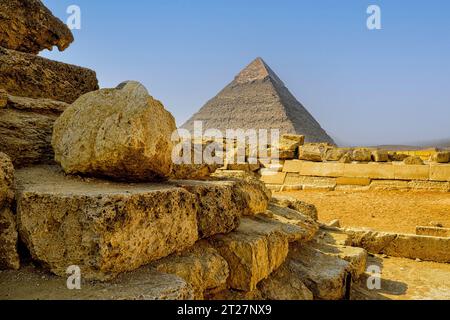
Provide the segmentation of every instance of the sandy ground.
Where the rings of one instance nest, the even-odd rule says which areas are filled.
[[[400,258],[382,258],[378,256],[373,256],[368,258],[368,265],[375,265],[380,267],[381,271],[381,289],[369,290],[367,284],[367,275],[361,278],[352,288],[352,300],[450,300],[450,264],[445,264],[429,262],[418,262],[413,260]]]
[[[372,191],[366,192],[332,191],[328,192],[320,191],[297,191],[293,192],[284,192],[283,194],[292,196],[317,206],[320,221],[327,223],[335,219],[339,219],[342,227],[366,227],[381,231],[404,233],[415,233],[416,226],[427,226],[434,222],[440,223],[446,227],[450,227],[450,193],[426,192],[412,192],[390,191],[376,192]]]

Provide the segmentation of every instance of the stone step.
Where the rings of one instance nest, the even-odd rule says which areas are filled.
[[[169,184],[135,184],[117,183],[101,180],[65,176],[58,167],[46,166],[37,166],[16,171],[17,187],[17,215],[19,232],[34,259],[40,261],[56,274],[64,277],[67,267],[74,265],[80,266],[84,278],[89,279],[108,280],[120,273],[133,270],[158,259],[189,248],[198,240],[196,197],[185,189]]]
[[[98,89],[98,83],[95,72],[88,69],[51,60],[30,54],[7,49],[0,47],[0,89],[4,89],[11,95],[34,98],[46,98],[71,103],[84,94]]]
[[[19,97],[7,95],[6,103],[4,107],[0,109],[0,151],[7,153],[13,161],[14,165],[18,168],[34,164],[45,163],[45,164],[54,163],[54,153],[51,144],[53,126],[55,121],[68,106],[66,103],[48,99],[36,99]]]
[[[183,279],[193,287],[195,299],[203,299],[205,295],[209,295],[214,292],[222,290],[226,287],[226,282],[229,275],[229,269],[226,260],[213,248],[206,241],[202,240],[197,243],[190,249],[180,254],[175,254],[157,261],[152,264],[159,272],[176,275]]]
[[[269,198],[263,184],[256,180],[208,181],[170,181],[163,183],[123,183],[66,175],[56,166],[36,166],[17,170],[17,214],[19,231],[34,259],[43,262],[53,272],[59,275],[64,275],[68,265],[80,265],[84,277],[89,279],[108,280],[120,273],[133,270],[141,266],[175,253],[187,250],[199,239],[230,232],[238,227],[241,216],[249,215],[253,216],[267,209]]]
[[[67,286],[68,275],[64,278],[59,277],[49,274],[44,270],[28,265],[17,271],[0,271],[0,300],[190,300],[194,299],[194,293],[192,287],[182,279],[175,275],[160,273],[149,267],[144,267],[135,271],[123,274],[112,281],[107,283],[87,281],[81,278],[81,290],[69,290]],[[72,285],[75,281],[69,281]]]
[[[260,216],[249,218],[243,218],[238,229],[231,233],[226,235],[217,235],[209,240],[212,244],[225,259],[228,263],[230,270],[230,275],[228,279],[228,284],[229,288],[242,291],[250,292],[256,289],[259,282],[265,279],[282,265],[288,255],[289,243],[295,241],[299,241],[310,237],[309,233],[315,233],[314,228],[304,228],[297,220],[291,223],[284,221],[279,221],[268,213],[273,217]]]

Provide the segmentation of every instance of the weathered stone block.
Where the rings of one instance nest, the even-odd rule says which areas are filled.
[[[416,234],[421,236],[425,236],[444,237],[450,237],[450,228],[431,227],[425,226],[417,226],[416,229]]]
[[[370,149],[362,148],[358,148],[354,150],[353,151],[352,157],[353,161],[364,162],[370,162],[372,157],[372,154]]]
[[[79,97],[84,94],[98,89],[98,83],[95,71],[80,67],[50,60],[30,54],[5,49],[0,46],[0,88],[5,90],[11,95],[28,97],[33,98],[45,98],[72,103]]]
[[[344,174],[344,163],[321,163],[307,162],[303,162],[301,166],[300,174],[304,176],[330,177],[338,177]]]
[[[297,211],[317,221],[318,219],[318,214],[317,209],[314,205],[306,203],[294,197],[287,196],[283,195],[273,195],[271,202],[281,207],[289,208]]]
[[[322,146],[318,145],[306,145],[299,147],[299,159],[302,160],[317,162],[322,162],[322,156],[325,149]]]
[[[373,180],[370,185],[370,190],[381,191],[391,191],[389,190],[404,191],[409,190],[409,186],[408,181],[392,180]]]
[[[422,191],[443,192],[450,192],[450,182],[436,181],[426,181],[414,180],[408,182],[408,187],[412,190]]]
[[[8,156],[0,152],[0,270],[5,269],[18,269],[20,265],[17,249],[18,235],[16,227],[16,219],[11,209],[11,207],[14,197],[14,169],[11,161]]]
[[[430,176],[430,166],[428,165],[394,165],[394,176],[396,180],[429,180]]]
[[[198,206],[197,211],[197,218],[199,234],[200,238],[206,238],[218,234],[231,232],[239,226],[239,219],[242,212],[251,209],[242,207],[246,203],[238,202],[234,197],[234,192],[232,183],[228,182],[215,182],[183,181],[175,181],[176,185],[185,189],[195,195]]]
[[[5,208],[0,208],[0,270],[11,269],[19,269],[20,265],[20,261],[19,256],[17,251],[18,235],[16,228],[16,224],[15,217],[11,210],[7,207],[3,207]]]
[[[394,166],[391,164],[379,164],[375,163],[363,164],[358,164],[344,164],[344,175],[342,176],[349,177],[360,178],[383,179],[394,179],[395,175],[394,170]]]
[[[35,99],[11,96],[7,96],[7,103],[5,108],[0,108],[0,150],[8,154],[11,158],[16,168],[27,166],[33,164],[46,163],[44,164],[54,163],[54,153],[51,144],[51,140],[53,129],[53,125],[58,116],[69,106],[66,103],[47,99]]]
[[[286,160],[283,167],[283,172],[290,173],[299,173],[301,170],[302,165],[303,161],[297,160]]]
[[[60,51],[64,50],[72,43],[74,39],[70,30],[62,21],[57,18],[45,7],[41,1],[35,0],[9,0],[0,2],[0,46],[10,49],[36,54],[45,49],[52,50],[53,46],[57,46]]]
[[[261,176],[261,181],[262,181],[267,184],[276,184],[283,185],[286,177],[286,173],[284,172],[271,172],[271,171],[266,173]]]
[[[348,298],[352,279],[351,272],[351,267],[350,263],[340,258],[334,254],[330,254],[324,251],[322,247],[316,247],[316,245],[302,245],[292,244],[290,248],[289,255],[286,261],[289,267],[299,280],[303,282],[313,294],[315,299],[320,300],[338,300]]]
[[[361,247],[374,254],[385,254],[390,256],[407,258],[446,263],[450,263],[450,238],[423,236],[404,234],[397,234],[373,231],[368,229],[347,229],[345,230],[349,237],[347,240],[347,245]]]
[[[389,155],[388,151],[384,150],[374,150],[372,153],[372,155],[373,161],[378,162],[388,162],[389,160]]]
[[[205,242],[200,241],[192,248],[180,254],[175,254],[158,261],[153,264],[157,271],[169,274],[173,274],[185,280],[194,289],[195,299],[203,299],[205,293],[212,291],[218,290],[226,286],[226,282],[229,275],[229,270],[228,265],[224,258],[219,255],[217,251]]]
[[[337,185],[351,185],[362,186],[366,186],[370,185],[371,181],[371,179],[367,178],[362,178],[344,177],[338,177],[336,181],[337,181]]]
[[[230,275],[228,279],[228,286],[234,289],[246,291],[253,291],[258,283],[267,277],[283,263],[288,253],[288,236],[281,228],[279,223],[271,223],[267,220],[244,218],[237,230],[227,235],[219,235],[209,239],[213,245],[228,263],[230,270]]]
[[[144,86],[137,82],[130,81],[120,84],[116,89],[104,89],[85,94],[69,107],[64,112],[55,122],[52,140],[56,161],[60,163],[66,173],[73,174],[81,174],[127,181],[160,181],[165,179],[170,175],[172,167],[172,135],[176,130],[175,120],[159,101],[153,99]]]
[[[430,168],[430,180],[437,181],[450,181],[450,165],[431,165]]]
[[[301,277],[291,268],[289,263],[284,263],[280,268],[273,273],[266,279],[261,281],[258,285],[258,290],[263,297],[268,300],[292,300],[296,301],[309,300],[313,300],[313,294],[303,282]]]
[[[65,276],[67,266],[76,265],[80,266],[84,278],[104,280],[114,277],[119,273],[132,270],[173,253],[185,250],[194,244],[198,239],[196,200],[195,196],[184,189],[168,184],[123,184],[91,179],[89,180],[65,176],[56,167],[37,167],[16,171],[18,190],[17,204],[18,226],[21,237],[35,259],[41,262],[56,274]]]
[[[439,163],[449,163],[450,161],[450,151],[444,151],[440,152],[437,152],[432,158],[433,161]]]

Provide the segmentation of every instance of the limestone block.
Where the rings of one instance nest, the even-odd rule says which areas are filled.
[[[104,89],[88,93],[80,98],[63,112],[54,125],[52,143],[55,153],[55,159],[63,168],[66,173],[73,174],[80,174],[126,181],[160,181],[165,179],[170,175],[172,167],[172,136],[176,129],[174,117],[164,107],[162,103],[152,98],[144,86],[137,82],[129,81],[121,84],[114,89]]]
[[[289,263],[285,263],[277,270],[266,279],[261,281],[258,285],[258,290],[263,297],[268,300],[292,300],[296,301],[309,300],[313,300],[313,294],[303,282],[301,277],[291,268]]]
[[[219,255],[217,251],[205,242],[200,241],[192,248],[180,254],[175,254],[157,261],[153,264],[158,272],[177,275],[191,285],[194,290],[196,299],[203,299],[205,293],[223,288],[226,284],[227,279],[229,275],[229,270],[227,262]]]
[[[371,179],[367,178],[361,178],[343,177],[338,177],[337,180],[337,185],[341,185],[366,186],[370,185],[371,181]]]
[[[210,239],[212,244],[225,259],[228,263],[230,270],[230,275],[227,282],[230,288],[245,291],[252,291],[256,289],[256,285],[262,280],[266,278],[283,263],[288,253],[288,236],[281,228],[279,223],[271,223],[266,220],[247,218],[243,218],[240,227],[235,231],[226,235],[218,235]]]
[[[443,151],[441,152],[437,152],[433,157],[432,155],[432,159],[434,162],[441,163],[449,163],[450,161],[450,151]]]
[[[261,179],[264,183],[269,184],[277,184],[281,185],[284,184],[286,173],[284,172],[267,172],[261,176]]]
[[[420,156],[410,156],[406,158],[405,158],[403,162],[407,165],[424,165],[424,161],[422,160]]]
[[[302,160],[318,162],[322,162],[322,155],[325,149],[322,146],[318,145],[306,145],[299,147],[299,159]]]
[[[199,234],[199,238],[205,238],[222,233],[229,233],[238,227],[240,217],[242,212],[250,210],[250,208],[243,207],[246,203],[236,201],[232,183],[226,182],[216,182],[210,181],[206,182],[194,181],[174,181],[175,185],[185,189],[195,195],[198,206],[197,211],[197,219]]]
[[[297,160],[286,160],[283,167],[283,172],[290,173],[298,173],[300,172],[302,167],[303,161]]]
[[[420,191],[445,192],[450,192],[450,182],[436,181],[426,181],[414,180],[408,182],[408,186],[411,190]]]
[[[98,83],[95,71],[80,67],[50,60],[30,54],[5,49],[0,46],[0,88],[6,90],[10,95],[34,98],[46,98],[71,103],[84,94],[98,89]]]
[[[67,267],[74,265],[80,266],[83,278],[103,280],[111,279],[120,273],[132,270],[173,253],[182,251],[192,246],[198,239],[196,200],[195,196],[184,189],[168,184],[139,184],[113,183],[108,181],[65,176],[58,168],[44,166],[17,170],[16,174],[18,190],[17,194],[17,214],[19,233],[34,259],[40,261],[55,274],[65,276]]]
[[[372,153],[372,157],[375,162],[388,162],[389,160],[389,155],[388,151],[384,150],[374,150]]]
[[[290,248],[289,254],[286,262],[297,278],[303,282],[313,294],[315,300],[338,300],[348,298],[350,293],[349,290],[352,280],[350,263],[333,254],[329,254],[323,251],[323,248],[318,248],[315,244],[305,245],[300,245],[292,244]]]
[[[405,191],[409,190],[409,185],[408,181],[392,180],[373,180],[370,185],[370,190],[377,191],[389,191],[393,190],[398,191]]]
[[[65,50],[74,40],[73,36],[69,28],[60,20],[53,15],[44,5],[41,1],[35,0],[8,0],[0,3],[0,34],[0,46],[10,49],[36,54],[45,49],[53,50],[53,46],[57,46],[60,51]]]
[[[450,228],[431,227],[425,226],[417,226],[416,229],[416,235],[425,236],[444,237],[450,237]]]
[[[0,209],[0,270],[13,269],[17,270],[20,266],[20,261],[19,256],[17,251],[18,235],[16,225],[15,217],[10,208],[6,207]]]
[[[303,162],[301,166],[300,174],[304,176],[330,177],[338,177],[344,174],[344,163],[325,163]]]
[[[383,179],[394,179],[395,174],[394,173],[394,166],[391,164],[383,164],[373,163],[363,164],[354,163],[350,164],[344,164],[344,174],[343,176],[347,177],[360,178]]]
[[[54,154],[51,143],[54,122],[69,105],[65,103],[48,99],[36,99],[17,97],[9,95],[7,101],[5,108],[0,108],[0,150],[8,154],[17,168],[34,164],[45,163],[47,164],[54,163]]]
[[[430,176],[430,166],[428,165],[403,165],[399,164],[401,165],[394,165],[394,176],[396,180],[429,180]]]
[[[400,257],[412,259],[420,259],[426,261],[430,261],[446,263],[450,263],[450,238],[412,235],[408,234],[397,234],[373,231],[369,229],[345,229],[349,237],[346,244],[349,245],[364,248],[369,252],[375,254],[385,254],[389,256]]]
[[[437,181],[450,181],[450,165],[431,165],[430,168],[430,180]]]
[[[370,162],[372,158],[372,154],[370,149],[362,148],[358,148],[354,150],[353,151],[352,157],[353,161],[364,162]]]
[[[317,221],[318,219],[318,213],[317,209],[314,205],[306,203],[294,197],[287,196],[283,195],[273,195],[271,202],[281,207],[289,208],[297,211]]]

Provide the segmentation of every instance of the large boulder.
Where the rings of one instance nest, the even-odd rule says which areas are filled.
[[[0,152],[0,269],[18,269],[20,264],[19,257],[17,251],[18,234],[16,228],[16,220],[11,208],[12,203],[14,196],[14,169],[11,160],[4,154]]]
[[[57,46],[60,51],[64,50],[72,43],[74,39],[70,30],[62,21],[57,18],[38,0],[9,0],[0,2],[0,46],[10,49],[29,53],[36,54],[45,49],[52,50],[53,46]]]
[[[54,153],[51,144],[51,140],[53,129],[53,124],[58,117],[69,105],[65,103],[48,99],[35,99],[6,95],[6,102],[4,107],[0,109],[0,151],[8,154],[17,168],[40,163],[54,163]]]
[[[86,94],[81,97],[67,109],[55,123],[52,141],[56,160],[63,168],[66,173],[107,177],[120,180],[133,181],[160,181],[166,179],[172,171],[172,151],[173,145],[171,139],[173,133],[176,129],[175,121],[173,117],[160,102],[152,98],[144,86],[137,82],[126,82],[113,89],[104,89]]]
[[[30,54],[7,49],[0,47],[0,89],[4,89],[11,95],[28,97],[33,98],[46,98],[71,103],[75,101],[78,97],[88,92],[93,91],[98,89],[98,82],[95,71],[84,68],[64,63],[54,61]]]
[[[140,184],[118,183],[102,180],[65,176],[58,167],[46,166],[37,166],[16,171],[17,193],[17,216],[19,233],[34,259],[39,261],[57,275],[65,276],[68,266],[77,265],[81,268],[83,279],[106,280],[114,277],[121,272],[130,271],[176,252],[180,252],[192,246],[198,239],[196,200],[195,196],[184,189],[170,184],[158,184],[144,183]]]

